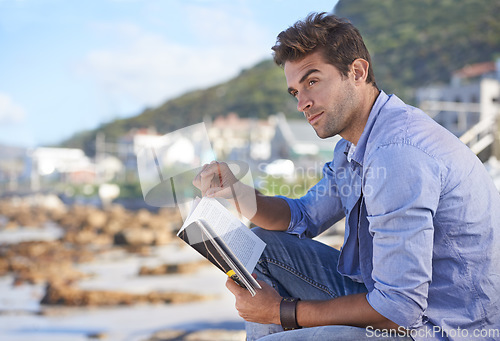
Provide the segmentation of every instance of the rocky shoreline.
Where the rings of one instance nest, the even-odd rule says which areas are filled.
[[[152,292],[145,294],[135,294],[119,292],[81,290],[76,285],[79,280],[89,276],[75,269],[74,264],[90,262],[99,254],[118,248],[131,253],[147,254],[151,247],[178,242],[174,232],[183,224],[177,212],[167,209],[161,209],[156,214],[143,209],[136,212],[128,211],[119,206],[114,206],[104,210],[89,206],[78,206],[66,207],[53,196],[43,200],[34,200],[30,199],[4,200],[0,202],[0,216],[4,217],[0,229],[15,229],[22,226],[36,228],[51,223],[56,224],[64,230],[60,240],[23,242],[16,244],[0,244],[0,276],[12,273],[15,279],[13,285],[46,283],[46,292],[40,303],[44,305],[85,306],[97,306],[130,305],[144,302],[173,304],[210,299],[211,297],[197,294],[180,292]],[[150,275],[184,273],[196,270],[203,262],[181,264],[164,264],[154,268],[142,267],[138,275]]]
[[[92,263],[99,257],[108,253],[118,251],[142,257],[149,255],[155,247],[175,243],[184,244],[174,235],[182,223],[181,217],[174,211],[167,209],[160,209],[156,214],[143,209],[135,212],[126,210],[118,205],[104,209],[88,206],[65,206],[53,195],[36,198],[14,198],[0,200],[0,231],[14,231],[18,229],[39,229],[51,225],[59,227],[62,231],[60,238],[46,241],[24,241],[17,243],[7,243],[0,241],[0,276],[13,276],[12,286],[17,287],[25,284],[45,286],[38,314],[53,316],[68,309],[128,306],[148,304],[164,304],[171,305],[205,301],[214,299],[213,295],[190,292],[180,290],[170,291],[155,290],[143,293],[135,293],[117,290],[103,290],[83,289],[78,286],[79,282],[94,275],[78,270],[78,265]],[[244,330],[159,330],[143,341],[174,340],[245,340]],[[151,266],[141,266],[136,276],[176,275],[193,273],[204,266],[209,266],[208,261],[197,261],[185,263],[167,263]],[[88,339],[107,339],[106,333],[88,335]]]

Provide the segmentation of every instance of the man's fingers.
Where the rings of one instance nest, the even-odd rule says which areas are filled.
[[[203,165],[201,169],[194,178],[193,181],[193,185],[199,189],[201,189],[201,184],[202,172],[206,169],[208,165],[206,164],[204,165]]]
[[[213,187],[218,186],[219,186],[219,183],[214,181],[214,178],[219,179],[217,168],[214,164],[207,164],[209,165],[205,165],[200,173],[200,185],[199,189],[201,190],[202,194],[202,195],[206,195],[207,190]]]
[[[228,198],[233,197],[231,186],[236,182],[236,178],[235,178],[227,164],[223,162],[212,161],[210,164],[205,164],[197,175],[193,181],[193,185],[199,189],[203,196],[213,197],[218,196]]]
[[[230,278],[228,277],[226,281],[226,286],[228,290],[236,296],[241,290],[247,290],[242,288]]]

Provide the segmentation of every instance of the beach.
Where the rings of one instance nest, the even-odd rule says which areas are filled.
[[[154,275],[140,275],[140,269],[146,267],[153,268],[161,264],[186,263],[198,264],[203,259],[188,246],[172,240],[164,245],[151,246],[139,253],[128,250],[122,247],[109,247],[97,253],[91,261],[74,264],[74,269],[85,276],[72,285],[83,291],[91,291],[122,292],[140,295],[153,292],[182,292],[200,294],[203,300],[183,303],[138,303],[113,306],[84,306],[48,305],[40,303],[46,292],[47,282],[33,283],[19,282],[14,273],[7,273],[0,277],[0,340],[17,341],[55,341],[60,340],[69,341],[97,339],[102,340],[183,340],[192,337],[200,339],[199,331],[208,330],[202,338],[207,340],[222,337],[237,340],[244,339],[244,324],[234,308],[234,299],[225,286],[226,276],[208,262],[198,266],[191,272]],[[42,227],[19,227],[0,230],[0,245],[14,245],[20,242],[41,241],[47,242],[61,238],[63,230],[53,224],[46,224]],[[218,330],[220,334],[213,334],[214,330]]]

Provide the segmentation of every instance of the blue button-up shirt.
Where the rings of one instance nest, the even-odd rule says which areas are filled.
[[[366,125],[350,161],[346,158],[351,143],[342,139],[335,148],[333,161],[326,164],[323,170],[324,177],[300,199],[286,199],[291,209],[291,221],[288,231],[303,237],[315,237],[341,218],[346,217],[345,237],[338,265],[339,272],[355,281],[363,282],[368,289],[367,300],[376,311],[399,325],[411,329],[413,339],[448,339],[453,340],[500,339],[500,196],[487,172],[476,156],[454,136],[418,109],[407,105],[395,96],[381,92],[373,106]]]

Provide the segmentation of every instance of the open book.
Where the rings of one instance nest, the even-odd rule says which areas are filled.
[[[254,297],[257,288],[261,288],[257,281],[253,278],[251,274],[264,249],[266,244],[251,231],[238,219],[214,198],[205,198],[195,200],[193,209],[181,228],[177,235],[189,245],[225,273],[237,283],[248,290]]]

